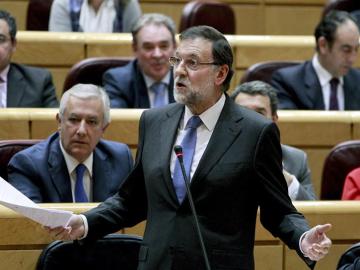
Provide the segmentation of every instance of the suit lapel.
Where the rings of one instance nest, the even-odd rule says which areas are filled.
[[[191,182],[192,186],[198,182],[201,179],[216,165],[219,160],[229,148],[233,143],[240,133],[242,128],[241,123],[242,115],[237,105],[227,96],[224,107],[221,113],[209,142],[196,170]]]
[[[52,182],[55,188],[61,201],[66,202],[73,202],[72,196],[70,178],[67,172],[68,171],[65,160],[61,151],[59,144],[59,137],[53,141],[50,146],[49,153],[49,158],[48,158],[50,178],[52,178],[48,180]]]
[[[347,75],[344,76],[344,84],[343,88],[344,92],[344,109],[347,110],[357,110],[359,107],[358,101],[360,97],[358,90],[359,85],[355,85],[356,79],[353,75],[352,70],[350,70]]]
[[[11,64],[10,69],[8,75],[7,103],[7,107],[18,107],[23,96],[25,92],[26,87],[27,87],[23,77],[21,73],[12,65]]]
[[[319,80],[311,62],[309,60],[306,64],[305,68],[305,72],[304,79],[306,88],[305,90],[305,94],[307,98],[310,102],[307,106],[307,107],[317,109],[324,109],[325,107],[322,92],[321,86]]]
[[[93,201],[97,202],[99,201],[103,201],[111,195],[109,194],[105,194],[105,191],[107,191],[111,190],[111,183],[112,177],[111,179],[110,165],[111,164],[106,161],[107,155],[97,148],[96,147],[94,152],[93,159],[93,175],[92,179],[93,183]]]
[[[175,102],[174,95],[174,81],[173,68],[171,68],[170,77],[170,82],[168,90],[168,93],[169,103],[171,103]]]
[[[184,106],[178,104],[166,113],[163,118],[160,122],[160,134],[159,138],[160,138],[158,147],[160,147],[158,153],[167,153],[163,155],[159,155],[160,160],[160,164],[166,164],[162,169],[163,178],[170,194],[172,194],[173,199],[178,202],[176,193],[175,192],[172,180],[170,169],[170,164],[173,145],[175,141],[177,134],[177,130],[184,110]],[[173,134],[170,137],[169,134]]]
[[[150,108],[150,102],[146,84],[145,81],[144,76],[139,67],[137,61],[135,61],[134,66],[134,70],[135,76],[134,74],[133,78],[137,78],[134,83],[135,87],[134,91],[135,97],[135,108]]]

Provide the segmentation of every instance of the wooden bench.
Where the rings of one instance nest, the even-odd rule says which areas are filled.
[[[253,35],[312,35],[315,26],[319,21],[323,7],[327,0],[234,0],[222,0],[231,5],[236,15],[236,33],[244,35],[252,34]],[[180,24],[181,13],[188,0],[141,0],[140,3],[143,13],[158,12],[165,14],[173,18],[178,27]],[[27,8],[29,0],[0,0],[0,4],[1,8],[8,10],[16,17],[19,30],[25,30],[26,22]]]
[[[39,224],[27,219],[4,207],[0,206],[0,253],[1,269],[24,270],[31,270],[35,269],[36,262],[42,249],[52,240]],[[317,270],[323,270],[334,269],[340,256],[350,245],[359,241],[360,237],[360,231],[356,229],[358,224],[360,224],[360,202],[354,201],[337,201],[329,202],[325,201],[319,202],[296,202],[295,205],[305,216],[309,221],[311,226],[324,223],[332,223],[333,229],[328,233],[333,242],[333,246],[328,256],[317,264]],[[275,238],[261,226],[258,218],[256,230],[255,255],[256,269],[277,270],[290,270],[294,269],[298,270],[307,269],[305,265],[298,257],[295,252],[286,248],[282,242]],[[40,204],[42,207],[69,210],[77,213],[81,213],[97,205],[93,203],[87,204]],[[119,232],[130,234],[143,235],[145,223],[144,222],[132,228],[126,228]]]
[[[321,177],[323,166],[323,162],[333,146],[343,141],[354,139],[360,139],[360,112],[298,111],[278,111],[279,117],[278,125],[280,129],[282,143],[291,145],[302,149],[307,152],[315,190],[317,195],[320,193]],[[55,117],[59,109],[39,109],[17,108],[11,108],[7,109],[0,109],[0,123],[4,128],[0,132],[0,139],[45,139],[52,133],[56,131],[58,126]],[[111,109],[112,122],[103,136],[107,139],[118,141],[128,144],[135,156],[137,146],[138,134],[138,123],[143,110],[135,109]]]

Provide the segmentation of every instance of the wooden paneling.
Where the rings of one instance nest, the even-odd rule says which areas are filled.
[[[321,14],[323,7],[322,5],[316,6],[298,6],[294,7],[294,5],[286,6],[270,5],[265,6],[265,33],[268,35],[294,35],[295,32],[297,36],[298,35],[312,35],[316,26],[320,20]]]
[[[278,112],[279,118],[278,124],[281,134],[281,142],[304,150],[308,155],[308,160],[311,171],[311,175],[317,197],[319,197],[321,189],[321,178],[324,160],[332,148],[337,144],[344,141],[354,139],[360,139],[360,112],[302,111],[287,111],[281,110]],[[25,138],[40,139],[44,139],[57,130],[58,125],[56,119],[56,114],[59,109],[0,109],[0,123],[7,128],[0,129],[0,139],[21,139]],[[129,145],[134,156],[136,152],[138,139],[138,128],[140,116],[143,110],[135,109],[111,109],[111,116],[112,120],[110,125],[104,133],[104,138],[122,142]]]
[[[236,19],[236,33],[243,35],[249,34],[254,35],[313,35],[313,30],[319,19],[322,11],[323,6],[327,0],[222,0],[231,5],[235,13]],[[143,13],[156,12],[165,14],[173,18],[178,28],[180,24],[180,20],[183,8],[189,0],[174,0],[170,1],[158,0],[141,0],[140,3]],[[19,30],[25,30],[26,16],[28,0],[0,0],[0,8],[8,10],[16,17]]]
[[[360,202],[356,201],[315,201],[311,202],[294,202],[296,208],[305,215],[311,226],[319,224],[330,223],[334,226],[328,234],[333,242],[333,246],[326,258],[317,263],[316,269],[323,270],[334,269],[340,256],[350,245],[359,241],[360,237],[360,231],[356,229],[360,221]],[[44,246],[52,241],[48,234],[43,230],[41,226],[25,218],[0,205],[0,258],[1,264],[0,269],[25,270],[23,269],[34,270],[36,263],[41,250]],[[297,255],[294,251],[290,250],[279,240],[272,237],[261,225],[258,218],[256,230],[255,245],[254,250],[256,269],[277,270],[297,270],[308,269],[305,264]],[[98,205],[94,203],[82,204],[62,203],[64,204],[40,204],[41,207],[56,209],[61,209],[81,213],[88,210]],[[145,221],[135,226],[119,232],[130,234],[143,235],[145,225]]]
[[[21,138],[25,139],[29,139],[29,125],[28,121],[29,117],[29,113],[27,111],[17,109],[0,109],[0,138],[1,140]]]
[[[9,12],[15,17],[17,25],[18,30],[25,30],[26,20],[27,16],[28,0],[0,0],[0,9],[5,10]]]
[[[34,31],[19,31],[17,35],[18,42],[16,51],[12,60],[16,62],[38,66],[68,67],[85,58],[85,35],[77,33],[58,33]]]
[[[290,111],[284,110],[279,112],[279,126],[281,133],[282,141],[287,144],[299,146],[315,146],[319,147],[324,146],[332,146],[346,139],[351,139],[352,135],[351,121],[351,112],[347,112],[315,111]]]

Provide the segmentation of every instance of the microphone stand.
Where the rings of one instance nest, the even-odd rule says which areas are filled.
[[[209,261],[204,243],[197,215],[192,196],[189,185],[189,180],[186,174],[186,173],[183,161],[183,156],[182,147],[178,145],[174,146],[174,150],[179,161],[179,162],[184,180],[191,210],[193,215],[195,225],[199,239],[205,263],[205,265],[207,270],[211,270],[211,269]]]

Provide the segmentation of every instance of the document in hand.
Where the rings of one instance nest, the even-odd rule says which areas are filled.
[[[22,215],[41,224],[52,228],[60,226],[66,227],[72,215],[72,211],[68,211],[42,208],[36,204],[7,182],[2,178],[0,176],[0,204],[5,206]]]

